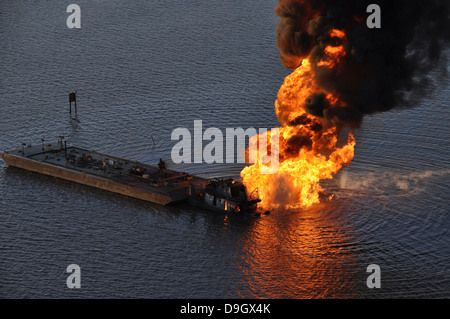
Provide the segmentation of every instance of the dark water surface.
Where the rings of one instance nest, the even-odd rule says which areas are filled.
[[[332,180],[323,184],[336,199],[302,211],[274,213],[257,219],[232,218],[185,206],[163,207],[88,187],[12,168],[0,161],[0,297],[5,298],[115,298],[395,298],[414,297],[423,298],[450,297],[449,260],[450,255],[449,184],[450,171],[449,86],[443,85],[416,108],[369,116],[355,135],[357,143],[354,161]],[[67,29],[67,1],[0,1],[0,149],[16,148],[23,142],[38,144],[43,135],[49,141],[63,135],[72,143],[121,157],[156,164],[160,157],[168,159],[174,143],[170,138],[172,130],[180,126],[192,130],[194,120],[203,120],[204,127],[242,127],[269,128],[279,126],[272,106],[278,90],[289,72],[279,62],[275,39],[275,1],[152,1],[76,1],[81,8],[81,29]],[[183,170],[206,177],[228,176],[237,178],[243,166],[238,164],[184,165]],[[81,289],[68,290],[66,267],[74,263],[81,266]],[[366,267],[377,263],[381,268],[382,289],[368,289]],[[69,117],[68,93],[76,87],[78,93],[78,121]]]

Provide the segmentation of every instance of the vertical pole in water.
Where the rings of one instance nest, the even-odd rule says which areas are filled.
[[[77,94],[76,90],[74,90],[70,93],[69,94],[69,100],[70,114],[72,114],[72,108],[71,106],[73,101],[75,104],[75,113],[77,113],[77,107],[76,92]]]

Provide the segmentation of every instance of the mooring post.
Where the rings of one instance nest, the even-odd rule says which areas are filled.
[[[70,114],[72,114],[72,102],[76,103],[75,104],[75,112],[77,115],[77,104],[76,93],[77,93],[75,89],[70,93],[69,94],[69,100]]]
[[[63,148],[63,144],[64,136],[59,136],[59,138],[58,143],[60,148],[62,149]]]

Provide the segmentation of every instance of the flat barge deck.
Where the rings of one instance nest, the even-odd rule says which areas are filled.
[[[57,142],[31,146],[24,146],[20,149],[0,153],[1,157],[8,165],[82,184],[144,200],[159,204],[166,205],[188,199],[190,186],[193,185],[197,188],[202,189],[207,185],[207,180],[196,176],[163,168],[104,154],[74,146],[64,146],[61,140]]]

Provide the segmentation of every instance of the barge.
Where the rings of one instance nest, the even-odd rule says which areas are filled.
[[[156,166],[150,165],[101,153],[76,146],[68,146],[61,138],[55,143],[49,143],[33,146],[22,143],[22,148],[0,153],[0,157],[9,165],[15,167],[98,188],[162,205],[168,205],[182,201],[214,211],[229,213],[251,213],[256,211],[256,207],[259,200],[247,198],[247,193],[244,185],[233,180],[211,180],[185,173],[167,169],[163,160]]]

